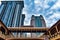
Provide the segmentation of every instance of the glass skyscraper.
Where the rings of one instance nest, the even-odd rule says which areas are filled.
[[[24,25],[24,20],[25,16],[26,15],[22,14],[22,10],[24,7],[24,1],[23,0],[19,1],[18,0],[14,1],[1,1],[0,10],[0,20],[8,27],[20,27]],[[22,33],[19,32],[12,32],[15,37],[17,37]]]
[[[1,1],[1,6],[0,6],[0,18],[7,27],[18,27],[24,24],[22,23],[24,21],[24,19],[22,20],[22,18],[23,16],[22,16],[22,10],[24,6],[24,1]],[[22,22],[21,21],[22,21]]]
[[[31,25],[35,27],[46,27],[46,24],[44,19],[42,15],[38,16],[36,16],[32,15],[31,20]]]
[[[25,26],[24,25],[25,14],[22,14],[21,21],[21,26]]]
[[[31,20],[30,24],[31,23],[30,25],[34,27],[40,27],[38,28],[45,27],[46,27],[46,24],[44,19],[42,15],[38,16],[36,16],[32,15]],[[32,36],[38,36],[38,38],[40,34],[40,36],[44,33],[38,32],[40,33],[35,32],[37,33],[32,33]]]

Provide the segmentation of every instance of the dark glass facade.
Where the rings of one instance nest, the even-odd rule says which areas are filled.
[[[0,18],[7,27],[17,27],[21,26],[21,20],[23,23],[24,19],[23,18],[23,22],[21,18],[22,18],[22,10],[24,6],[24,2],[22,1],[2,1],[0,8]]]
[[[21,26],[25,26],[24,25],[25,14],[22,14],[21,25]]]
[[[42,27],[42,23],[40,17],[37,17],[36,15],[35,20],[35,26],[38,27]]]
[[[36,16],[32,15],[31,20],[31,25],[35,27],[46,27],[46,24],[44,19],[42,15],[38,16]]]

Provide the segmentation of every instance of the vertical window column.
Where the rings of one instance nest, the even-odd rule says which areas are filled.
[[[3,9],[4,9],[4,5],[2,4],[0,8],[0,18],[1,20]]]
[[[8,8],[6,12],[5,17],[3,22],[4,22],[6,26],[7,24],[8,19],[10,12],[11,6],[12,5],[8,4]]]
[[[16,27],[16,21],[19,21],[17,19],[19,7],[19,4],[17,4],[16,7],[14,17],[13,22],[13,26]]]
[[[19,14],[19,18],[18,16],[19,20],[18,24],[19,28],[21,26],[22,16],[22,12],[21,14],[22,11],[21,6],[20,4]]]
[[[8,5],[6,4],[5,8],[6,6],[6,8],[2,18],[3,23],[5,24],[5,20],[4,22],[6,14],[6,13],[8,9]],[[4,5],[5,5],[5,4],[4,3]]]
[[[18,14],[16,15],[18,15],[17,18],[16,22],[16,26],[19,27],[19,24],[22,24],[20,23],[22,14],[21,13],[21,5],[19,4]]]
[[[11,10],[8,20],[7,25],[8,27],[12,27],[12,25],[14,17],[15,11],[16,3],[14,2],[13,1]]]
[[[6,4],[1,4],[0,13],[0,18],[2,21],[2,18],[6,9]]]

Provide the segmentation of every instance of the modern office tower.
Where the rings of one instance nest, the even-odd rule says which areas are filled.
[[[44,19],[42,15],[38,16],[36,16],[32,15],[31,20],[31,26],[38,27],[46,27],[46,24]]]
[[[31,26],[36,27],[46,27],[46,24],[44,19],[42,15],[38,16],[36,16],[32,15],[31,20]],[[39,35],[44,33],[39,32],[41,33],[36,33],[38,32],[30,34],[33,36],[31,37],[38,35],[39,37]]]
[[[19,1],[18,0],[12,1],[13,0],[9,1],[1,1],[0,12],[0,18],[4,24],[8,27],[19,27],[23,25],[24,19],[25,18],[23,14],[22,16],[22,10],[24,6],[24,1],[23,0]],[[13,35],[17,37],[18,36],[20,35],[20,32],[13,32]]]
[[[1,1],[0,14],[0,18],[7,27],[18,27],[24,24],[22,23],[21,25],[21,21],[23,22],[25,20],[23,18],[23,21],[20,19],[22,19],[22,10],[24,6],[24,1]]]

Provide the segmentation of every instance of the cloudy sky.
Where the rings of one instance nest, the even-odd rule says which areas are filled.
[[[47,27],[50,27],[60,19],[60,0],[24,0],[24,5],[23,12],[22,13],[26,15],[25,22],[24,20],[24,25],[30,25],[31,16],[33,15],[40,16],[38,15],[43,15],[44,18],[46,22]],[[1,5],[1,2],[0,3]],[[1,1],[1,0],[0,0],[0,1]]]
[[[24,0],[24,5],[23,12],[21,13],[26,14],[26,16],[25,20],[24,25],[30,25],[31,16],[33,15],[40,16],[38,15],[43,15],[44,18],[46,22],[47,27],[50,27],[60,19],[60,0]]]

